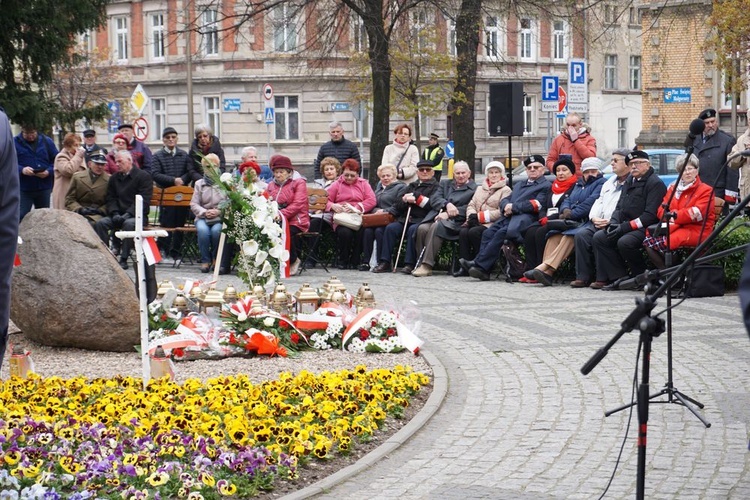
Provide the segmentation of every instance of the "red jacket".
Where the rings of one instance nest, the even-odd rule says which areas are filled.
[[[553,165],[559,158],[561,154],[568,154],[572,156],[572,160],[576,167],[576,176],[581,177],[581,162],[586,158],[591,157],[595,157],[597,153],[596,141],[587,130],[579,134],[577,140],[572,142],[566,130],[561,133],[551,142],[546,161],[546,166],[549,171],[553,173]]]
[[[682,192],[679,198],[675,197],[670,204],[669,211],[676,213],[676,217],[670,224],[670,232],[669,245],[671,250],[683,247],[695,247],[712,232],[716,218],[714,207],[713,187],[703,183],[698,176],[695,182],[689,188]],[[675,187],[674,183],[668,188],[662,203],[666,203]],[[701,230],[706,213],[708,216],[705,228],[701,235]],[[664,209],[661,205],[657,215],[661,219]]]
[[[290,225],[298,227],[303,233],[309,229],[310,221],[308,210],[309,205],[307,193],[307,187],[304,179],[288,179],[283,185],[279,186],[275,181],[271,181],[266,188],[265,194],[271,199],[276,200],[281,206],[285,207],[279,210],[286,218]]]

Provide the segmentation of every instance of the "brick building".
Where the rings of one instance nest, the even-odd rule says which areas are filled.
[[[361,135],[349,104],[346,69],[348,52],[367,50],[361,21],[354,17],[338,42],[341,54],[328,54],[324,70],[313,71],[305,54],[299,52],[315,23],[303,23],[282,3],[233,32],[227,15],[238,15],[248,6],[234,0],[203,4],[180,0],[115,0],[107,5],[107,23],[100,31],[87,37],[87,48],[108,48],[115,63],[129,70],[130,79],[118,99],[125,106],[135,85],[140,83],[151,98],[143,113],[150,123],[151,134],[147,141],[154,147],[160,146],[160,130],[167,125],[177,128],[183,146],[193,135],[188,129],[187,90],[186,28],[193,28],[190,37],[194,123],[208,123],[220,137],[228,159],[236,160],[245,145],[258,146],[263,158],[275,153],[287,154],[298,164],[311,164],[321,143],[328,140],[328,122],[342,121],[348,138],[361,145],[364,159],[369,157],[370,116],[363,116]],[[560,75],[562,85],[567,81],[567,61],[572,57],[589,59],[590,112],[586,117],[599,143],[602,157],[623,142],[631,143],[640,128],[640,26],[632,21],[632,10],[617,8],[618,2],[596,2],[583,19],[561,13],[558,17],[547,13],[509,13],[498,4],[484,2],[475,113],[477,156],[485,162],[508,153],[508,138],[490,138],[487,132],[489,83],[500,81],[524,81],[523,119],[525,132],[523,138],[512,138],[514,155],[545,152],[549,137],[558,132],[562,120],[541,112],[540,84],[542,74]],[[444,43],[438,43],[437,49],[455,53],[454,16],[436,10],[414,11],[408,22],[435,27]],[[447,115],[421,118],[420,128],[424,139],[433,130],[444,138],[448,135]],[[267,127],[263,116],[264,99],[260,92],[266,82],[273,86],[276,123]]]
[[[681,148],[691,121],[696,118],[703,109],[710,107],[719,110],[721,129],[732,134],[731,101],[722,91],[723,74],[714,67],[714,53],[706,47],[711,32],[708,21],[713,3],[709,0],[683,1],[666,0],[644,4],[642,11],[643,40],[642,55],[644,80],[643,91],[643,126],[637,142],[645,148],[666,147]],[[746,99],[742,99],[738,111],[739,130],[743,131],[745,105]]]

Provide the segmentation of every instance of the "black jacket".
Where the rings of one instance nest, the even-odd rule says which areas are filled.
[[[115,174],[111,175],[108,185],[106,200],[107,210],[109,216],[129,214],[134,217],[136,213],[135,202],[135,195],[140,194],[143,198],[143,212],[144,218],[149,212],[150,203],[153,192],[153,181],[148,172],[138,168],[134,165],[130,172],[126,174],[119,172]]]
[[[430,204],[430,200],[436,193],[438,189],[438,182],[434,177],[425,182],[417,181],[408,184],[403,193],[406,194],[413,193],[416,199],[416,204],[409,204],[404,202],[400,197],[393,206],[388,210],[401,222],[405,222],[408,208],[411,207],[409,223],[420,223],[425,222],[425,216],[429,214],[432,208]]]
[[[151,165],[151,174],[155,183],[163,188],[174,186],[174,179],[180,177],[185,185],[188,185],[192,179],[190,170],[191,164],[191,160],[186,151],[176,147],[174,157],[163,148],[153,155]]]
[[[459,215],[451,219],[458,223],[463,223],[466,218],[466,211],[477,187],[474,181],[470,179],[467,184],[457,188],[454,181],[451,178],[440,181],[438,190],[431,199],[430,203],[432,210],[425,216],[425,220],[434,219],[442,209],[444,211],[448,203],[452,203],[459,211]]]
[[[694,153],[700,160],[700,177],[703,182],[715,188],[715,196],[723,198],[726,190],[737,192],[738,188],[739,174],[737,170],[726,168],[722,171],[721,170],[736,142],[735,138],[721,130],[717,130],[715,134],[711,135],[704,144],[701,135],[694,140]]]
[[[226,162],[224,152],[218,137],[212,136],[211,144],[207,152],[203,153],[198,145],[197,139],[193,140],[190,150],[189,155],[192,161],[190,163],[190,177],[192,181],[200,180],[203,176],[203,168],[201,164],[202,157],[212,153],[216,154],[220,161],[220,170],[222,173],[226,171]]]
[[[657,213],[666,192],[666,186],[651,167],[644,177],[638,180],[629,175],[626,181],[616,208],[611,218],[610,224],[618,223],[624,233],[641,228],[646,228],[651,225],[656,224],[659,220]]]
[[[320,162],[326,157],[334,157],[342,164],[347,159],[351,158],[356,160],[361,164],[361,160],[359,151],[357,147],[352,141],[342,138],[342,140],[338,142],[329,141],[321,146],[316,159],[314,162],[314,174],[316,179],[321,177],[320,168]]]

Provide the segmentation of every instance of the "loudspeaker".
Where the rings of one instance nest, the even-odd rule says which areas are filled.
[[[489,84],[490,92],[489,117],[489,135],[493,137],[502,136],[523,136],[524,129],[523,104],[523,82],[503,82]]]

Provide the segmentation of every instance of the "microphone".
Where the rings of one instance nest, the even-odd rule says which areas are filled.
[[[705,129],[705,124],[703,120],[697,118],[692,120],[689,127],[689,132],[687,136],[683,145],[686,152],[692,152],[692,148],[693,144],[695,138],[702,134]]]

